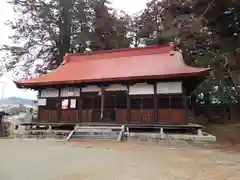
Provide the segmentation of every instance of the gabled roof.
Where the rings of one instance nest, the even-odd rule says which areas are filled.
[[[140,48],[131,48],[115,50],[91,52],[76,54],[69,54],[65,56],[62,64],[55,70],[47,74],[34,79],[14,81],[20,87],[33,87],[47,85],[68,84],[98,82],[104,82],[118,80],[146,79],[169,78],[192,76],[198,76],[208,71],[209,69],[189,67],[184,63],[181,52],[173,51],[172,46],[167,45],[163,46],[152,46]]]

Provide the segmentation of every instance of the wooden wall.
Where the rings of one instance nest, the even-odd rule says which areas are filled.
[[[183,94],[173,94],[169,95],[157,95],[157,101],[158,101],[157,105],[158,119],[158,123],[169,124],[186,124],[187,122],[187,118],[185,106],[185,99]]]
[[[88,88],[82,89],[74,88],[73,92],[69,98],[66,89],[62,92],[55,93],[52,89],[50,95],[55,97],[46,97],[48,94],[45,92],[42,97],[40,92],[40,99],[42,98],[46,98],[47,100],[45,105],[40,105],[39,110],[38,121],[43,122],[56,123],[60,122],[65,123],[77,123],[86,122],[105,123],[128,124],[128,123],[141,124],[153,124],[157,123],[164,124],[185,124],[187,123],[185,103],[184,100],[184,93],[179,93],[182,89],[177,86],[179,84],[171,84],[171,94],[163,94],[169,90],[162,88],[164,84],[147,85],[145,86],[143,82],[139,85],[135,85],[129,89],[122,86],[120,91],[116,91],[117,86],[113,86],[107,90],[99,94],[99,87],[91,87],[91,92]],[[68,102],[65,109],[62,105],[63,101]],[[103,104],[103,118],[101,118],[101,107]],[[75,106],[70,105],[72,100],[76,102]],[[102,93],[105,101],[101,102],[102,98]],[[158,87],[163,89],[158,92]],[[58,93],[58,97],[54,96]],[[176,90],[178,93],[174,94]]]

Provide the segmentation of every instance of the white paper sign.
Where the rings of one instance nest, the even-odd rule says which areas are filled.
[[[138,83],[140,84],[136,84],[129,87],[129,94],[132,95],[143,95],[154,94],[154,86],[152,85],[150,85],[146,83]]]
[[[70,102],[70,108],[76,108],[76,103],[77,105],[76,99],[71,99]]]
[[[68,99],[64,99],[63,101],[62,99],[62,109],[68,109],[69,100]]]
[[[61,97],[67,97],[76,96],[80,96],[80,88],[68,87],[69,88],[65,88],[61,89]]]
[[[58,93],[59,93],[58,89],[48,88],[41,91],[41,97],[58,97]]]
[[[119,84],[114,84],[109,86],[104,90],[109,91],[127,91],[128,90],[127,86],[126,86]]]
[[[178,93],[182,93],[182,83],[180,82],[160,82],[162,83],[157,83],[157,93],[160,94],[169,94]]]
[[[47,100],[45,99],[38,99],[38,106],[46,106],[47,104]]]
[[[89,86],[82,88],[82,92],[100,92],[101,90],[101,88],[97,86],[92,86],[94,85],[90,86]]]

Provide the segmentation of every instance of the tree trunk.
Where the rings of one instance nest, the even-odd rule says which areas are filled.
[[[59,54],[58,58],[56,62],[57,67],[58,66],[61,64],[66,53],[68,53],[70,49],[71,33],[71,23],[72,19],[71,15],[70,10],[73,5],[72,0],[67,0],[69,1],[63,0],[59,0],[60,7],[62,7],[61,17],[60,18],[61,20],[59,26],[59,33],[60,37],[59,46]]]

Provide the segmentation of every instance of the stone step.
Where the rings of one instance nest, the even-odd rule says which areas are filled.
[[[67,139],[68,140],[122,140],[122,136],[124,136],[124,130],[125,130],[124,126],[112,127],[101,127],[103,126],[95,127],[97,126],[92,127],[90,126],[84,127],[78,126],[80,127],[76,127],[69,135]]]

